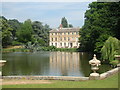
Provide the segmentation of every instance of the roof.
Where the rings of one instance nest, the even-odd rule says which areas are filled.
[[[60,29],[53,29],[48,32],[70,32],[73,31],[71,32],[75,31],[79,31],[81,29],[79,28],[60,28],[62,29],[58,28]]]

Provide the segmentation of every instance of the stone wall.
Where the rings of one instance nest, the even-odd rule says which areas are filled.
[[[4,76],[1,78],[6,79],[15,79],[19,80],[20,79],[33,80],[61,80],[74,81],[82,81],[89,80],[89,77],[77,77],[63,76]]]
[[[120,67],[118,67],[116,68],[111,70],[104,73],[100,74],[100,79],[104,79],[110,76],[119,72],[120,72]]]
[[[83,81],[90,80],[89,77],[79,77],[65,76],[2,76],[2,79],[15,79],[19,80],[20,79],[33,80],[60,80],[73,81]],[[100,79],[104,79],[110,76],[119,72],[120,72],[120,67],[118,67],[116,68],[111,70],[104,73],[100,74]]]

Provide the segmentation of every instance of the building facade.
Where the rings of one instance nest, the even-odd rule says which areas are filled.
[[[79,41],[78,43],[79,39],[80,36],[79,33],[80,28],[57,28],[59,29],[54,29],[50,31],[49,32],[49,46],[56,46],[58,48],[78,48],[79,46]]]

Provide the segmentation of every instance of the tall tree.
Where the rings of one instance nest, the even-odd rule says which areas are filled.
[[[113,36],[118,38],[119,40],[120,36],[120,33],[117,32],[119,31],[118,27],[120,27],[119,25],[120,17],[119,18],[120,10],[120,2],[110,2],[112,3],[103,2],[105,3],[101,2],[91,2],[93,3],[89,4],[89,10],[86,11],[85,16],[85,21],[84,25],[80,31],[80,36],[81,34],[80,41],[84,50],[87,51],[91,51],[100,52],[101,49],[104,44],[104,43],[108,38],[109,36]]]
[[[12,38],[13,40],[17,39],[16,32],[21,29],[21,24],[18,20],[14,19],[10,20],[8,20],[8,24],[10,25],[13,30],[12,31]]]
[[[71,24],[69,24],[69,28],[73,28],[73,25]]]
[[[38,43],[42,46],[48,46],[49,41],[48,43],[49,37],[48,33],[49,35],[49,29],[50,31],[49,25],[45,24],[46,25],[42,25],[42,23],[38,21],[34,21],[32,24],[33,29],[34,33],[34,37],[37,39]]]
[[[32,36],[33,31],[31,21],[30,19],[26,20],[23,24],[21,28],[22,29],[17,32],[18,40],[18,41],[26,44],[27,42],[31,41],[32,43],[33,39]]]
[[[12,29],[8,23],[8,21],[5,17],[1,16],[0,19],[1,24],[0,25],[0,32],[2,32],[2,46],[5,47],[11,44],[12,38],[11,39],[12,34],[13,33],[11,33],[13,29]]]
[[[64,28],[68,28],[68,23],[66,18],[64,16],[61,21],[62,27]]]

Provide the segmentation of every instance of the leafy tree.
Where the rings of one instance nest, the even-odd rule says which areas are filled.
[[[32,41],[33,41],[32,35],[33,33],[32,25],[31,24],[31,20],[29,19],[27,20],[23,23],[23,24],[21,28],[21,30],[17,31],[17,33],[18,41],[26,44],[27,42]]]
[[[89,4],[89,10],[86,11],[85,16],[85,21],[84,25],[80,31],[80,41],[82,45],[81,47],[82,47],[84,51],[88,51],[100,53],[100,50],[104,44],[105,40],[107,40],[109,36],[113,36],[119,39],[120,39],[120,35],[118,27],[119,29],[120,25],[119,27],[120,16],[119,18],[120,10],[120,2],[113,2],[109,3],[105,2],[91,2],[93,3]]]
[[[11,39],[12,34],[13,33],[11,33],[13,29],[12,29],[8,23],[7,19],[5,17],[1,16],[0,19],[0,24],[1,22],[0,27],[0,32],[2,32],[2,46],[5,47],[8,45],[12,44],[11,43],[12,37]]]
[[[73,28],[73,25],[71,24],[69,24],[69,28]]]
[[[8,20],[8,23],[11,27],[13,29],[11,33],[12,33],[12,38],[13,40],[17,39],[16,32],[21,29],[21,25],[22,23],[21,24],[18,20],[14,19],[11,19],[13,20]]]
[[[117,38],[111,37],[110,37],[105,41],[104,45],[101,50],[103,59],[105,60],[112,61],[114,60],[114,56],[117,54],[120,54],[120,42]]]
[[[42,23],[38,21],[34,21],[32,24],[33,29],[34,33],[34,38],[36,38],[36,39],[41,46],[48,46],[49,34],[48,36],[49,33],[49,29],[50,31],[49,25],[45,24],[46,25],[42,25]]]
[[[64,28],[68,28],[68,23],[66,18],[64,16],[61,21],[62,27]]]

